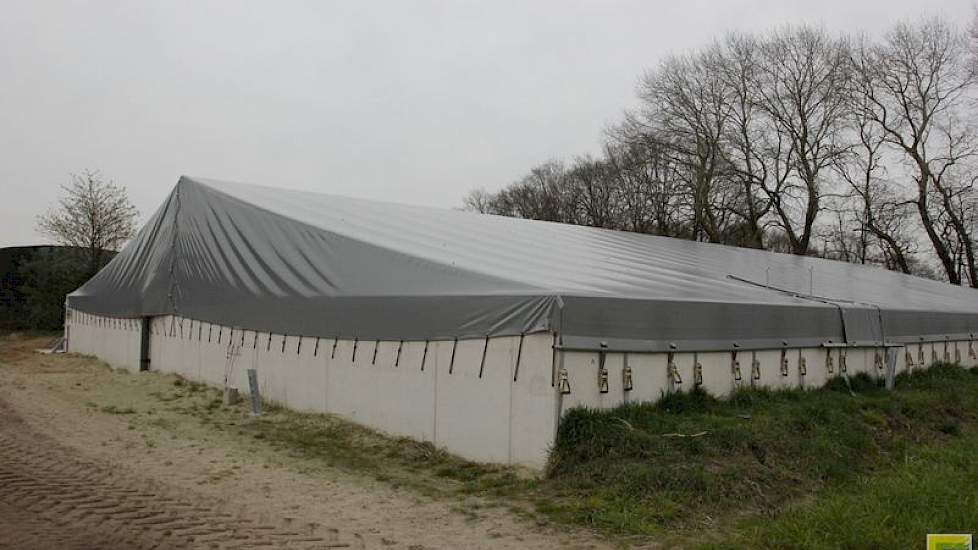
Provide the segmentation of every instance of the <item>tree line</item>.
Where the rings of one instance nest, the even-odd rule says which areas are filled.
[[[643,75],[636,89],[640,105],[607,131],[602,155],[544,162],[496,194],[476,189],[465,198],[465,207],[480,212],[646,233],[864,263],[978,287],[975,233],[978,228],[978,132],[974,123],[978,33],[937,18],[898,23],[880,37],[839,35],[811,26],[784,27],[761,34],[732,33],[697,51],[671,55]]]

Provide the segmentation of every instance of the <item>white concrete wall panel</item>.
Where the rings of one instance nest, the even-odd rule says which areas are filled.
[[[632,368],[633,388],[628,394],[628,401],[633,403],[652,402],[656,401],[669,392],[674,391],[668,373],[668,359],[666,354],[645,354],[629,353],[627,357],[628,364]],[[594,373],[587,373],[591,376],[581,380],[578,386],[571,385],[573,391],[581,390],[586,391],[596,383]],[[569,408],[568,404],[579,400],[567,398],[573,396],[564,396],[564,411]],[[581,388],[582,383],[585,387]]]
[[[800,385],[805,388],[812,389],[818,388],[822,386],[828,381],[829,375],[826,370],[825,365],[825,359],[830,350],[822,348],[806,348],[797,350],[796,369],[801,370],[801,359],[804,359],[804,375],[799,374],[801,381]]]
[[[545,463],[556,431],[556,411],[557,397],[555,389],[552,385],[553,377],[553,337],[549,334],[525,335],[518,369],[514,374],[515,381],[512,385],[512,397],[510,415],[510,463],[536,467]]]
[[[368,403],[363,401],[362,389],[356,385],[356,373],[351,359],[354,342],[350,340],[335,340],[334,345],[328,353],[328,381],[326,389],[326,401],[328,410],[357,422],[364,423],[365,418],[360,409]]]
[[[715,352],[711,353],[697,353],[697,360],[700,364],[702,368],[702,389],[715,396],[724,396],[729,395],[734,385],[733,374],[731,366],[731,354],[727,352]]]
[[[278,334],[272,334],[266,341],[266,347],[262,349],[247,350],[242,354],[244,361],[239,361],[245,365],[257,364],[257,373],[260,392],[263,398],[283,406],[289,404],[289,394],[288,370],[295,364],[297,357],[295,350],[299,338]],[[247,389],[247,370],[251,366],[246,366],[242,368],[235,368],[233,379],[238,380],[238,370],[243,371],[245,377],[243,386]]]
[[[436,443],[453,450],[464,457],[486,462],[509,462],[509,421],[511,377],[515,360],[515,342],[519,338],[503,337],[486,340],[459,340],[456,345],[450,342],[440,350],[437,378],[436,413]],[[455,348],[454,363],[451,356],[453,344]]]
[[[68,351],[88,355],[94,355],[114,368],[120,368],[130,370],[138,370],[140,327],[138,319],[119,318],[119,319],[94,316],[77,312],[70,312],[68,322]]]
[[[873,374],[871,366],[867,368],[867,354],[865,349],[846,349],[842,352],[846,357],[846,365],[847,367],[846,374],[850,376],[855,376],[862,373],[872,376]]]
[[[325,404],[326,394],[325,388],[326,370],[326,363],[320,349],[324,339],[313,337],[303,337],[296,342],[295,350],[287,349],[284,355],[295,354],[293,367],[285,378],[287,400],[286,405],[296,410],[311,412],[326,412]]]
[[[174,356],[175,347],[173,334],[174,320],[171,316],[163,316],[154,320],[155,332],[151,337],[150,351],[151,361],[151,369],[161,372],[169,373],[176,372],[179,365]]]
[[[353,381],[362,393],[362,399],[371,406],[362,410],[362,422],[367,425],[376,426],[387,432],[424,441],[434,441],[435,370],[430,365],[430,357],[426,359],[425,371],[421,367],[424,342],[419,342],[412,346],[395,341],[371,342],[366,347],[363,362],[357,357],[358,366],[354,367],[357,378]],[[400,359],[397,349],[401,346]]]
[[[562,351],[560,355],[559,364],[561,369],[565,372],[570,391],[561,397],[561,410],[566,411],[578,407],[597,407],[600,400],[600,395],[597,383],[597,365],[598,357],[597,353],[570,351]]]
[[[978,345],[973,341],[963,341],[958,344],[961,349],[962,364],[968,367],[973,367],[978,366]]]
[[[692,391],[695,386],[695,365],[698,358],[697,354],[691,353],[677,353],[672,356],[676,372],[679,376],[678,379],[672,378],[673,386],[673,391],[684,392]]]
[[[791,387],[795,386],[796,381],[789,376],[783,376],[781,373],[781,350],[759,350],[751,352],[752,357],[752,361],[756,362],[756,367],[752,364],[750,370],[751,385],[754,387],[761,387],[773,389],[778,389]]]
[[[625,394],[623,380],[623,372],[625,365],[626,354],[622,353],[606,353],[604,367],[607,371],[608,379],[607,393],[599,393],[600,398],[599,407],[603,409],[612,408],[620,405],[625,399]]]
[[[220,329],[216,324],[204,323],[202,338],[200,342],[200,360],[201,362],[199,370],[200,381],[217,386],[223,386],[224,382],[224,370],[226,362],[226,356],[223,348],[217,341],[218,332]]]
[[[174,346],[176,359],[179,363],[175,369],[176,372],[190,379],[194,379],[198,377],[199,371],[199,367],[196,362],[197,361],[196,344],[192,339],[192,331],[191,327],[192,321],[191,319],[178,318]]]
[[[597,409],[611,408],[624,401],[624,394],[622,389],[621,372],[625,358],[623,353],[605,353],[605,367],[608,371],[608,392],[602,392],[598,382],[600,358],[601,353],[595,352],[565,351],[562,358],[562,368],[566,371],[571,389],[571,393],[563,396],[561,407],[563,411],[582,406]],[[634,382],[637,371],[646,370],[641,367],[632,366]],[[629,354],[629,361],[634,357]]]

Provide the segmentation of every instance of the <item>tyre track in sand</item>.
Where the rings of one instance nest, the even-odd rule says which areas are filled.
[[[191,501],[167,488],[87,460],[49,437],[31,429],[8,404],[0,400],[0,548],[40,550],[44,549],[87,550],[198,548],[230,549],[259,548],[356,548],[362,546],[358,540],[343,540],[338,531],[314,532],[312,528],[307,532],[261,522],[220,511],[218,503],[209,503],[195,495]]]

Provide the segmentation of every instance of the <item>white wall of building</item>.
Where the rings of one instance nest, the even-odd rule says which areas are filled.
[[[711,394],[720,397],[728,395],[737,388],[764,387],[777,389],[821,387],[831,378],[845,374],[851,376],[864,372],[875,378],[884,378],[886,349],[873,347],[816,348],[725,352],[629,353],[606,353],[604,365],[607,370],[607,392],[600,392],[599,383],[600,353],[588,351],[564,351],[558,361],[566,371],[571,393],[562,396],[560,406],[562,413],[572,408],[583,406],[602,409],[612,408],[626,402],[654,402],[670,392],[687,391],[698,385]],[[896,374],[925,367],[936,361],[957,362],[967,367],[978,366],[975,341],[920,342],[897,348]],[[624,369],[630,366],[632,375],[632,390],[624,390]],[[908,351],[912,356],[913,364],[908,366],[906,359]],[[702,377],[696,377],[697,363]],[[877,364],[877,353],[883,363]],[[740,372],[739,381],[736,373],[738,366]],[[675,368],[669,368],[670,359]]]
[[[886,357],[884,348],[814,348],[726,352],[604,353],[607,388],[599,386],[602,353],[587,351],[555,351],[553,334],[444,341],[410,342],[335,339],[273,334],[232,328],[173,316],[153,317],[150,327],[150,368],[221,387],[226,384],[248,393],[247,369],[256,369],[263,398],[296,410],[334,414],[384,432],[429,442],[470,460],[543,468],[555,434],[558,417],[574,407],[611,408],[627,402],[651,402],[670,392],[687,391],[699,385],[713,395],[724,396],[741,387],[818,388],[835,375],[865,372],[874,377],[884,376],[875,357]],[[72,311],[68,318],[69,351],[97,356],[115,368],[139,369],[140,320],[100,317]],[[915,342],[897,350],[897,372],[908,371],[907,355],[913,360],[912,370],[939,360],[957,361],[969,367],[978,365],[972,341]],[[566,372],[570,393],[560,393],[560,372]],[[631,370],[631,389],[626,388],[625,369]]]
[[[247,369],[255,368],[263,398],[296,410],[334,414],[387,433],[427,441],[470,460],[543,468],[555,431],[556,393],[552,386],[553,336],[546,334],[471,340],[416,342],[341,340],[273,334],[238,329],[170,316],[152,318],[150,334],[150,370],[176,374],[222,388],[226,383],[248,393]],[[139,370],[139,320],[115,320],[75,313],[69,323],[69,351],[96,356],[117,367]]]
[[[76,311],[68,311],[67,336],[72,346],[68,351],[96,356],[114,368],[138,369],[141,325],[139,319],[120,319],[95,316]]]

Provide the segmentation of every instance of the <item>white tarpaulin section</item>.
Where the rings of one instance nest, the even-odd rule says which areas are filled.
[[[354,199],[282,189],[183,177],[154,217],[113,261],[68,298],[70,308],[98,315],[124,317],[174,315],[271,333],[372,340],[432,340],[558,332],[566,348],[647,351],[813,346],[829,341],[868,345],[932,338],[969,339],[978,331],[978,291],[874,268],[827,260],[600,229]]]

